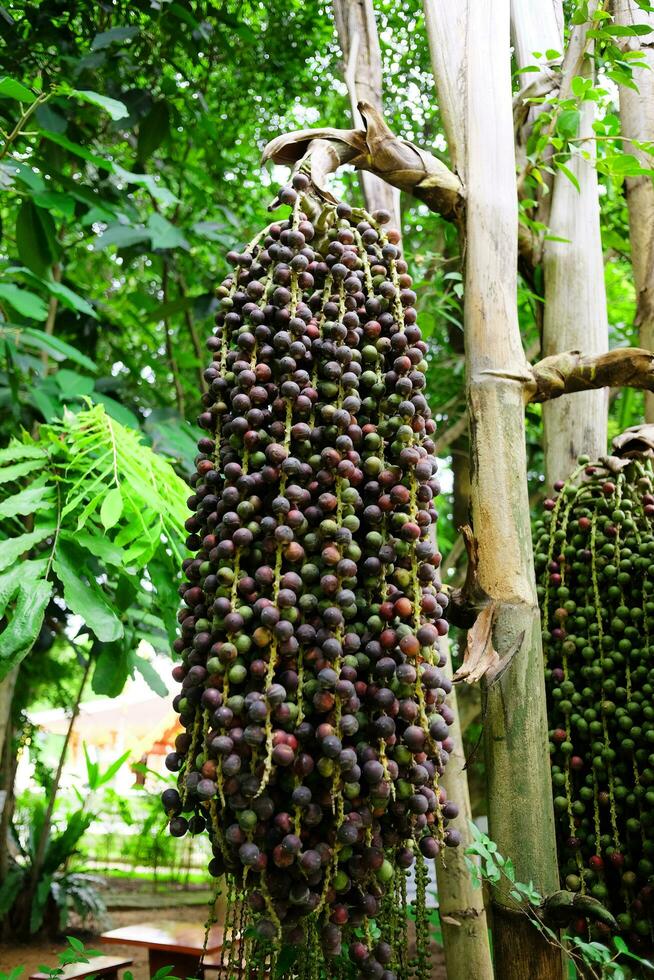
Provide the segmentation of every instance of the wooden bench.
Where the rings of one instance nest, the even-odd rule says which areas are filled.
[[[148,949],[149,970],[151,978],[162,967],[171,967],[173,975],[185,979],[195,977],[198,972],[200,957],[204,954],[219,952],[222,945],[223,935],[223,927],[216,925],[211,926],[205,947],[205,925],[201,922],[185,923],[173,920],[158,920],[118,928],[102,934],[100,938],[103,942],[126,946],[140,946]]]
[[[93,976],[107,980],[118,980],[118,970],[132,965],[133,960],[120,957],[99,956],[101,957],[90,957],[88,963],[76,964],[69,964],[63,967],[63,971],[60,976],[62,980],[73,980]],[[31,975],[29,980],[48,980],[50,974],[40,972]]]

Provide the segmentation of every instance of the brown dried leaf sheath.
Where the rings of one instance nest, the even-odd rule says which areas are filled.
[[[645,423],[630,427],[613,439],[612,446],[615,452],[622,457],[630,457],[649,458],[654,457],[654,424]]]
[[[421,199],[433,210],[454,221],[461,213],[463,197],[462,185],[458,177],[439,160],[408,141],[394,135],[377,109],[367,102],[359,102],[358,107],[365,125],[365,130],[343,130],[330,128],[306,130],[280,135],[267,144],[263,154],[263,161],[272,160],[277,163],[292,165],[305,160],[304,168],[309,172],[315,188],[327,199],[334,201],[333,197],[324,187],[325,177],[346,162],[359,169],[373,172],[390,184]]]
[[[493,646],[492,637],[492,631],[495,615],[495,603],[491,602],[481,610],[473,626],[468,631],[463,663],[454,676],[454,681],[464,680],[470,684],[478,682],[488,671],[495,671],[500,662],[500,658]]]

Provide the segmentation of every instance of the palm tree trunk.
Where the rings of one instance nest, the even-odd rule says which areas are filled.
[[[382,111],[382,70],[381,53],[372,0],[333,0],[334,15],[344,62],[344,76],[349,95],[354,126],[359,128],[363,123],[357,107],[358,102],[364,100]],[[377,209],[389,210],[394,228],[401,229],[399,192],[379,177],[369,172],[360,172],[360,178],[367,209],[372,212]]]
[[[449,733],[455,744],[440,782],[449,799],[456,802],[459,808],[458,817],[450,823],[461,834],[462,844],[456,849],[449,849],[441,862],[440,856],[435,862],[440,920],[448,980],[493,980],[493,971],[488,938],[488,929],[482,889],[473,887],[470,873],[466,865],[465,844],[470,838],[469,827],[472,815],[463,748],[461,724],[457,704],[457,695],[454,689],[446,701],[455,715]],[[448,677],[452,677],[451,662],[449,658],[444,671]]]
[[[626,184],[631,246],[631,255],[637,298],[637,323],[640,335],[640,347],[654,351],[654,184],[649,176],[627,177]],[[638,90],[622,85],[619,90],[621,124],[622,132],[629,140],[651,141],[654,134],[654,35],[650,34],[629,38],[624,41],[631,50],[638,49],[649,67],[634,67],[632,76]],[[634,0],[614,0],[614,12],[616,23],[625,26],[644,24],[654,29],[654,14],[643,11]],[[644,167],[651,168],[654,164],[652,156],[637,148],[630,141],[624,145]],[[645,393],[645,417],[647,422],[654,423],[654,394]]]
[[[14,692],[20,667],[18,666],[10,671],[0,683],[0,758],[2,758],[7,734],[10,729],[11,721],[11,711]]]
[[[571,156],[566,164],[578,186],[560,169],[554,176],[549,224],[550,236],[544,245],[545,304],[543,330],[543,357],[573,349],[582,349],[590,355],[608,351],[608,328],[601,235],[599,197],[593,134],[595,102],[586,101],[581,104],[577,146],[580,152]],[[546,482],[550,486],[557,480],[565,480],[573,469],[578,456],[585,452],[593,458],[606,454],[608,393],[605,389],[578,393],[547,403],[543,409]],[[564,62],[560,97],[569,98],[571,80],[574,75],[593,77],[593,67],[590,59],[586,24],[573,27]],[[582,150],[589,154],[589,160],[581,156]]]
[[[490,833],[502,853],[514,860],[518,880],[533,880],[540,893],[548,895],[559,887],[550,778],[540,618],[536,596],[527,483],[523,383],[527,367],[517,319],[517,207],[509,48],[509,0],[469,4],[466,38],[466,225],[467,245],[464,321],[469,412],[471,421],[472,512],[479,548],[478,581],[495,605],[494,644],[508,668],[488,689],[485,734]],[[494,946],[496,975],[504,980],[552,980],[563,975],[560,951],[542,938],[525,916],[516,913],[505,888],[496,888],[494,898]]]

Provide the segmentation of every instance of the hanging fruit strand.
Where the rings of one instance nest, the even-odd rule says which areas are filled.
[[[183,685],[174,702],[183,730],[166,765],[178,775],[179,788],[163,793],[172,834],[208,830],[213,850],[210,874],[227,877],[231,895],[229,970],[251,960],[254,977],[277,969],[282,948],[295,947],[301,952],[284,976],[309,979],[339,975],[408,980],[406,873],[418,856],[421,917],[417,927],[419,980],[428,975],[424,860],[459,842],[448,822],[458,814],[437,781],[451,749],[449,691],[437,640],[448,631],[438,575],[439,556],[432,538],[438,486],[433,438],[435,428],[423,393],[426,347],[416,323],[415,296],[396,232],[383,230],[389,216],[326,203],[312,224],[305,215],[317,211],[307,176],[299,172],[278,198],[292,209],[290,219],[275,221],[244,250],[227,255],[234,269],[217,290],[219,306],[202,410],[187,545],[196,556],[185,561],[175,679]]]
[[[650,952],[654,919],[654,752],[653,668],[650,661],[649,635],[654,622],[654,602],[649,571],[654,555],[652,465],[648,460],[592,463],[585,457],[567,483],[555,484],[556,497],[545,501],[545,514],[535,525],[535,556],[543,614],[543,638],[547,659],[546,680],[552,761],[552,780],[562,883],[568,889],[591,895],[606,904],[631,948]],[[604,921],[590,925],[582,918],[573,925],[578,934],[606,940],[609,927]]]

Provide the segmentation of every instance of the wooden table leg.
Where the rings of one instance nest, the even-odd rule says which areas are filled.
[[[149,948],[149,964],[150,980],[155,976],[157,970],[167,967],[172,968],[172,975],[183,980],[194,980],[198,974],[199,955]]]

